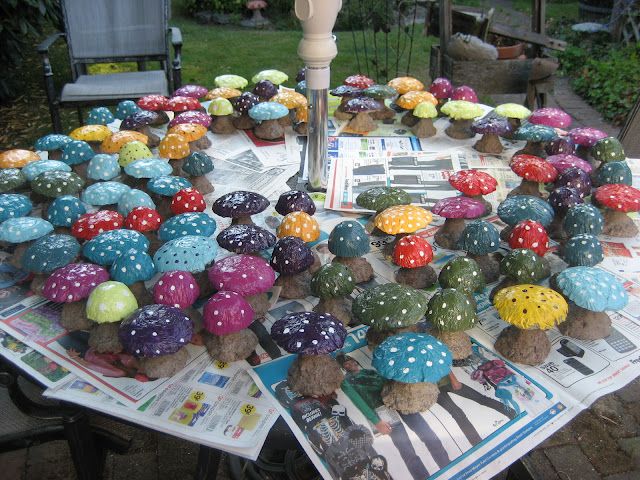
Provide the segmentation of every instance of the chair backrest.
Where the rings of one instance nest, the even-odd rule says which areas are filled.
[[[618,136],[619,139],[624,146],[626,157],[640,158],[640,97],[639,95],[634,106],[631,110]]]
[[[96,61],[105,60],[166,57],[168,53],[167,33],[170,8],[170,0],[62,0],[62,7],[70,54],[72,63],[91,63]]]

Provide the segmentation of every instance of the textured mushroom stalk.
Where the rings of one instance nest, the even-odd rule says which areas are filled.
[[[282,125],[278,119],[272,119],[268,120],[264,120],[254,128],[254,132],[255,136],[264,140],[275,140],[283,137],[285,132]]]
[[[213,359],[224,362],[232,362],[249,357],[259,342],[254,332],[246,328],[239,331],[225,335],[214,335],[207,332],[203,336],[205,345],[209,353]]]
[[[544,148],[543,142],[535,141],[527,141],[524,147],[520,150],[516,152],[516,155],[521,154],[528,154],[537,156],[542,158],[546,158],[546,152]]]
[[[290,389],[304,396],[310,396],[317,397],[330,395],[339,388],[344,378],[344,376],[336,360],[328,355],[299,355],[289,368],[287,380]]]
[[[151,131],[150,127],[147,125],[142,127],[138,130],[138,131],[144,135],[146,135],[148,139],[147,142],[147,146],[150,148],[154,148],[158,146],[160,142],[160,137]]]
[[[500,276],[500,260],[497,256],[497,254],[476,255],[468,253],[467,256],[475,261],[478,265],[482,271],[484,276],[487,283],[492,283],[498,280]]]
[[[281,287],[280,297],[288,299],[305,298],[311,295],[310,283],[312,276],[311,272],[309,270],[305,270],[299,273],[290,275],[282,274],[277,279],[274,284],[276,286]]]
[[[465,219],[461,218],[447,218],[442,226],[439,228],[434,237],[435,240],[441,247],[454,250],[457,249],[457,246],[465,227]]]
[[[251,130],[256,126],[256,122],[249,116],[247,112],[243,112],[238,116],[233,117],[231,121],[233,125],[236,129],[243,130]]]
[[[411,130],[414,135],[419,138],[428,138],[435,135],[437,131],[433,124],[432,118],[421,118],[411,126]],[[408,112],[405,116],[410,114],[412,112]]]
[[[374,276],[374,272],[373,268],[366,258],[362,257],[345,257],[337,256],[331,261],[334,262],[340,263],[350,268],[353,274],[355,283],[357,284],[370,281]]]
[[[520,185],[509,192],[507,196],[526,195],[533,196],[541,198],[545,198],[546,194],[540,191],[539,183],[527,180],[523,178]]]
[[[146,374],[150,378],[158,378],[171,377],[175,375],[186,366],[186,364],[189,359],[189,354],[185,348],[181,348],[177,352],[161,356],[148,358],[146,357],[139,359],[139,371]]]
[[[521,329],[512,325],[503,329],[495,343],[495,349],[503,356],[509,360],[518,363],[530,365],[538,365],[544,361],[550,353],[551,345],[545,331],[538,329]]]
[[[566,321],[557,326],[562,334],[570,337],[588,341],[600,339],[607,337],[611,334],[611,318],[604,312],[596,312],[585,309],[570,302]]]
[[[440,340],[450,349],[454,360],[463,360],[470,356],[472,352],[470,337],[463,331],[454,331],[450,332],[446,331],[438,331],[437,329],[433,331],[433,335]]]
[[[425,289],[435,284],[437,280],[437,275],[433,268],[429,265],[428,265],[417,268],[401,268],[396,272],[395,277],[396,282],[402,285],[406,285],[418,289]]]
[[[498,135],[493,133],[485,133],[473,146],[474,149],[480,152],[485,153],[500,154],[503,150],[503,146]]]
[[[381,394],[383,402],[388,408],[396,410],[402,414],[406,415],[426,411],[436,403],[439,393],[437,385],[425,382],[421,383],[406,383],[394,381],[389,381],[383,387]]]
[[[626,212],[618,211],[605,208],[603,212],[604,224],[602,234],[616,237],[629,238],[636,237],[639,233],[639,231],[633,220],[628,216]]]
[[[339,319],[345,326],[355,324],[352,313],[352,302],[350,298],[346,297],[338,297],[336,298],[321,298],[318,304],[313,309],[314,312],[319,313],[328,313]]]
[[[351,120],[348,125],[348,128],[356,132],[365,133],[376,129],[376,122],[372,119],[368,112],[359,112]]]
[[[385,105],[384,105],[382,109],[371,113],[370,115],[373,120],[391,120],[395,118],[396,112],[392,109]]]
[[[119,322],[112,323],[94,324],[93,325],[90,330],[88,341],[89,346],[99,353],[117,353],[122,351],[123,347],[119,339],[118,333],[119,331]]]
[[[413,127],[417,125],[420,120],[420,118],[416,117],[411,110],[409,111],[408,111],[402,116],[401,121],[402,124],[408,127]]]
[[[69,303],[65,303],[62,308],[60,322],[61,326],[70,332],[80,330],[88,330],[95,324],[89,320],[86,315],[86,300]]]
[[[473,138],[476,134],[471,130],[471,126],[473,119],[450,119],[450,125],[445,129],[445,133],[450,137],[456,139],[464,139]]]
[[[236,128],[233,122],[233,117],[230,115],[224,115],[220,116],[215,116],[213,119],[209,128],[211,132],[218,134],[230,134],[235,132]]]

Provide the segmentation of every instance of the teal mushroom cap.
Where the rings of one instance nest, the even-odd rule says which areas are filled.
[[[191,182],[185,178],[171,175],[167,175],[150,179],[147,183],[147,188],[149,192],[161,196],[172,197],[179,191],[188,188],[192,186]]]
[[[71,166],[90,161],[95,156],[95,152],[87,142],[78,140],[73,140],[64,146],[62,153],[62,157],[61,160],[65,163]]]
[[[330,252],[339,257],[353,258],[362,256],[366,254],[370,251],[370,244],[368,235],[363,226],[358,222],[354,220],[349,220],[341,222],[335,226],[329,236],[328,243],[328,247]]]
[[[549,226],[554,217],[554,211],[550,204],[539,198],[527,195],[516,195],[507,198],[498,205],[497,209],[497,213],[500,219],[508,225],[513,226],[524,220],[532,220],[540,223],[545,227]]]
[[[475,309],[472,305],[468,297],[462,292],[448,287],[437,292],[429,300],[426,317],[435,330],[442,332],[455,332],[467,330],[473,327],[477,319]]]
[[[20,169],[16,168],[9,168],[5,169],[0,169],[0,193],[4,193],[13,191],[22,187],[27,184],[27,179]]]
[[[39,274],[49,274],[55,270],[72,262],[76,259],[80,252],[81,247],[77,240],[70,235],[60,234],[51,234],[40,238],[28,247],[25,251],[22,257],[22,268],[27,271]]]
[[[199,212],[189,212],[176,215],[166,220],[160,227],[158,234],[159,238],[163,241],[168,241],[188,235],[208,237],[214,234],[217,227],[216,221],[211,217],[205,213]]]
[[[217,251],[217,244],[214,239],[208,237],[188,235],[167,242],[158,249],[153,258],[156,269],[159,273],[175,270],[183,270],[192,273],[204,271],[207,267],[215,258]]]
[[[120,175],[121,171],[121,168],[116,155],[104,154],[96,154],[89,162],[87,169],[87,175],[89,179],[105,181],[111,180]]]
[[[47,221],[41,218],[31,217],[20,217],[18,218],[9,218],[0,224],[0,241],[16,244],[35,240],[53,231],[53,226]]]
[[[115,117],[120,120],[124,120],[125,118],[141,111],[141,108],[137,106],[135,102],[131,100],[126,100],[119,102],[116,108]]]
[[[520,126],[514,134],[514,139],[519,140],[524,140],[532,142],[547,142],[553,140],[558,136],[554,128],[543,125],[530,123],[527,122]]]
[[[36,140],[34,147],[36,150],[45,151],[50,151],[59,150],[63,148],[67,144],[73,140],[69,136],[61,134],[48,134]]]
[[[71,227],[76,220],[86,213],[86,209],[81,201],[76,197],[70,195],[66,195],[56,198],[49,206],[47,212],[47,218],[52,225],[56,227]]]
[[[113,122],[115,119],[114,115],[111,112],[107,107],[95,107],[89,111],[86,122],[87,125],[106,125]]]
[[[148,207],[154,209],[157,207],[149,195],[144,191],[136,189],[130,189],[121,196],[118,203],[118,212],[125,216],[127,216],[135,207]]]
[[[572,237],[579,234],[591,234],[597,236],[602,232],[604,224],[604,220],[602,215],[596,207],[590,204],[580,204],[572,207],[568,210],[563,222],[563,228],[569,237]]]
[[[135,178],[153,178],[161,176],[171,175],[172,169],[168,162],[159,159],[151,158],[144,158],[128,164],[124,168],[126,174]]]
[[[276,120],[284,117],[289,114],[289,110],[282,104],[275,102],[263,102],[255,105],[250,109],[248,113],[251,118],[259,122],[270,120]]]
[[[203,152],[197,151],[199,152],[192,152],[185,160],[182,167],[183,171],[189,175],[194,176],[200,176],[205,175],[214,170],[213,159]]]
[[[628,294],[619,280],[611,274],[600,269],[586,266],[569,267],[557,275],[556,283],[561,293],[572,302],[584,309],[596,312],[621,310],[628,304]]]
[[[90,205],[99,206],[117,204],[125,193],[131,190],[130,187],[122,183],[114,181],[107,181],[95,183],[86,188],[82,193],[81,196],[82,201]]]
[[[99,234],[84,244],[82,252],[85,257],[93,263],[100,265],[110,265],[124,252],[132,248],[141,251],[147,251],[149,246],[149,242],[145,236],[136,231],[125,229],[117,229],[104,232]]]
[[[363,192],[357,196],[356,201],[357,205],[369,210],[380,212],[391,206],[400,205],[407,205],[411,203],[411,196],[405,191],[399,188],[393,187],[374,187]]]
[[[27,216],[32,210],[33,206],[31,200],[24,195],[18,194],[0,194],[0,222],[3,222],[8,219]]]
[[[71,167],[65,163],[60,161],[54,160],[38,160],[40,161],[33,162],[26,165],[22,168],[22,172],[26,177],[28,181],[32,181],[35,178],[40,174],[46,171],[60,171],[69,172],[71,171]]]
[[[355,287],[355,283],[353,279],[353,275],[349,267],[339,263],[330,263],[322,266],[313,276],[311,280],[311,291],[314,296],[324,299],[338,297],[343,297],[351,294]]]
[[[603,164],[593,173],[595,185],[616,184],[621,184],[632,185],[632,173],[626,161],[614,161]],[[23,169],[27,168],[27,164]]]
[[[601,262],[604,258],[603,250],[600,242],[596,236],[584,233],[576,235],[570,238],[565,244],[562,250],[562,257],[565,262],[571,266],[593,266]]]
[[[110,276],[113,280],[121,282],[128,286],[138,282],[142,282],[151,279],[155,273],[155,266],[153,260],[146,251],[141,251],[134,249],[130,249],[125,252],[116,258],[111,267],[110,272]]]
[[[427,302],[423,294],[417,289],[395,283],[388,283],[365,290],[353,300],[352,311],[353,315],[362,323],[380,331],[386,331],[415,325],[424,316],[427,306]]]
[[[483,220],[476,220],[471,222],[467,223],[463,231],[458,244],[459,248],[472,255],[487,255],[498,250],[500,242],[499,233],[495,226],[491,223]]]

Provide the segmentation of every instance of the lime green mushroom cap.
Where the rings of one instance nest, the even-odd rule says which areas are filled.
[[[231,103],[228,99],[221,97],[217,97],[212,100],[207,110],[210,115],[217,116],[224,116],[233,114],[234,109]]]
[[[252,82],[257,83],[260,81],[267,80],[271,82],[275,85],[280,85],[288,80],[288,75],[281,71],[273,69],[269,69],[261,71],[252,77]]]
[[[459,256],[447,262],[441,271],[439,277],[439,283],[443,288],[456,289],[466,294],[470,294],[482,291],[486,285],[485,279],[482,271],[476,261],[467,257]]]
[[[222,87],[238,89],[242,89],[248,85],[248,80],[238,75],[230,74],[226,74],[215,77],[214,82],[217,87]]]
[[[468,120],[476,118],[483,114],[483,110],[478,104],[462,100],[455,100],[447,102],[440,110],[452,120]]]
[[[352,313],[360,322],[378,331],[385,331],[412,326],[419,322],[426,312],[427,302],[424,296],[418,289],[394,283],[387,283],[366,290],[357,296],[353,302]]]
[[[420,118],[435,118],[438,113],[436,107],[430,102],[421,102],[414,108],[413,113],[414,116]]]
[[[514,103],[507,103],[499,105],[495,108],[495,113],[504,117],[522,119],[528,118],[531,114],[531,111],[527,108],[521,105]]]
[[[438,292],[429,300],[426,318],[431,324],[434,329],[441,332],[452,332],[468,330],[474,326],[477,319],[475,310],[467,296],[460,291],[448,288]]]
[[[322,266],[314,275],[310,284],[312,294],[322,299],[340,297],[350,295],[355,287],[355,283],[353,279],[353,274],[350,268],[340,263],[330,263]]]
[[[94,289],[88,297],[86,311],[87,318],[97,323],[109,323],[118,322],[127,317],[138,308],[137,300],[129,288],[123,283],[115,281],[108,281],[100,284]]]
[[[118,161],[121,166],[124,167],[138,160],[146,158],[150,158],[154,157],[147,145],[140,141],[134,141],[124,144],[119,151]]]

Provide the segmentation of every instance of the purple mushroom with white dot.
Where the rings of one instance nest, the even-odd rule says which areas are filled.
[[[216,238],[219,246],[229,251],[240,254],[246,254],[259,256],[261,252],[270,248],[276,243],[276,236],[272,233],[265,229],[256,225],[240,224],[232,225],[220,232]]]
[[[483,135],[473,146],[474,149],[483,153],[491,153],[498,154],[503,151],[503,146],[499,137],[507,135],[512,132],[512,127],[507,118],[496,114],[494,115],[489,115],[473,121],[470,128],[472,132]]]
[[[592,184],[590,174],[577,167],[572,167],[563,171],[556,179],[554,183],[555,188],[562,187],[566,187],[574,189],[582,198],[589,196],[591,193]]]
[[[235,117],[232,120],[234,126],[238,129],[245,130],[250,130],[256,126],[256,122],[248,115],[249,110],[260,102],[260,98],[256,95],[250,92],[245,92],[238,96],[230,99],[235,111],[240,115]]]
[[[302,211],[312,216],[316,212],[316,208],[315,204],[311,198],[306,192],[299,190],[291,190],[280,195],[276,204],[275,209],[278,213],[284,216],[290,213],[298,211]]]
[[[289,236],[280,239],[274,246],[270,264],[275,271],[281,273],[274,285],[282,287],[280,297],[285,298],[305,298],[311,294],[310,284],[312,273],[308,270],[314,264],[314,257],[311,250],[301,238]]]
[[[164,123],[164,119],[162,114],[154,111],[141,110],[125,118],[120,125],[120,130],[137,131],[147,136],[147,145],[150,149],[158,146],[160,142],[160,138],[150,130],[150,127]]]
[[[548,142],[544,147],[546,152],[549,156],[561,154],[569,154],[573,155],[576,149],[576,145],[573,142],[569,136],[561,136]]]
[[[263,212],[269,205],[269,200],[265,197],[257,193],[249,191],[234,191],[220,197],[213,202],[212,209],[213,213],[222,217],[232,218],[232,224],[254,224],[250,216]]]
[[[382,103],[370,97],[358,97],[350,100],[343,107],[344,112],[355,115],[349,122],[347,127],[354,132],[365,133],[376,129],[377,125],[375,121],[371,118],[370,113],[381,110],[382,108]]]
[[[592,173],[593,168],[589,162],[587,162],[581,158],[569,153],[559,153],[557,154],[549,155],[546,160],[561,174],[561,173],[570,168],[577,168],[586,172],[587,173]]]
[[[582,197],[575,189],[566,186],[562,186],[554,189],[549,196],[548,201],[555,213],[552,223],[547,227],[547,231],[550,237],[557,240],[565,240],[567,236],[563,229],[564,219],[569,209],[574,206],[585,203]]]
[[[444,248],[454,250],[458,248],[458,244],[460,240],[465,227],[465,219],[473,219],[484,215],[485,207],[482,202],[472,198],[463,196],[457,197],[450,197],[439,200],[432,208],[433,213],[446,219],[443,225],[439,228],[434,237],[437,244]]]
[[[600,140],[607,137],[607,133],[592,127],[579,127],[573,129],[568,132],[568,137],[576,146],[575,155],[586,160],[589,160],[589,150]]]

